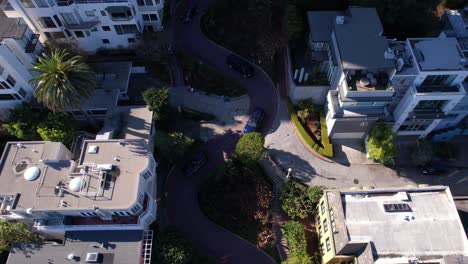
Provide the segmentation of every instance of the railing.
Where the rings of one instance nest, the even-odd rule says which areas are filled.
[[[128,2],[128,0],[75,0],[75,3],[80,4],[97,3],[113,3]]]
[[[100,20],[98,19],[93,19],[95,20],[87,21],[77,24],[69,24],[65,25],[65,28],[72,30],[81,29],[90,29],[94,27],[100,23]]]
[[[142,263],[145,264],[151,264],[152,247],[153,237],[153,230],[149,230],[144,232],[143,244],[142,253]]]

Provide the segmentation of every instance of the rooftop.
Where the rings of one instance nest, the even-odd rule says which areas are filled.
[[[345,233],[349,241],[366,243],[371,242],[374,248],[374,254],[381,258],[390,257],[394,258],[399,257],[439,256],[454,255],[463,255],[468,253],[467,241],[464,230],[448,187],[439,186],[425,188],[413,189],[400,189],[357,191],[343,191],[337,197],[337,191],[327,192],[327,196],[333,208],[343,208],[343,220],[339,219],[338,233]],[[340,200],[335,198],[342,196]],[[341,204],[332,205],[336,202]]]
[[[132,66],[132,62],[101,62],[97,63],[91,64],[91,66],[96,73],[98,87],[107,90],[111,90],[118,89],[123,93],[127,92],[129,79]]]
[[[337,24],[336,19],[333,23],[337,42],[342,63],[344,69],[391,69],[395,67],[395,61],[392,59],[387,59],[383,56],[388,48],[388,42],[386,38],[382,36],[383,30],[380,20],[375,8],[366,8],[350,7],[348,15],[344,17],[344,24]]]
[[[343,16],[345,13],[338,11],[307,11],[309,29],[311,35],[312,41],[321,42],[331,42],[331,35],[333,28],[334,22],[337,16]]]
[[[149,162],[146,144],[144,140],[108,140],[102,141],[88,140],[83,142],[83,149],[78,162],[72,161],[72,155],[63,144],[54,142],[10,142],[6,145],[0,165],[0,195],[12,195],[19,194],[17,200],[13,205],[10,211],[24,211],[28,208],[43,210],[62,210],[93,209],[97,207],[104,209],[112,209],[129,208],[136,200],[140,173],[145,170]],[[34,167],[38,169],[37,178],[26,180],[27,169]],[[99,166],[109,167],[103,169]]]
[[[120,230],[118,231],[92,231],[70,232],[65,233],[66,238],[63,244],[51,243],[18,243],[13,246],[8,257],[7,264],[53,263],[58,263],[71,262],[66,260],[67,256],[72,253],[75,257],[74,263],[87,263],[86,258],[88,253],[99,253],[102,258],[102,263],[108,264],[117,263],[139,263],[141,259],[142,241],[143,235],[142,231],[132,231]]]
[[[5,17],[0,17],[0,40],[7,38],[21,39],[23,36],[27,28],[27,25],[18,23],[18,19]]]
[[[411,45],[412,50],[421,71],[459,71],[465,69],[462,62],[465,58],[455,38],[427,38],[423,39],[407,39]]]

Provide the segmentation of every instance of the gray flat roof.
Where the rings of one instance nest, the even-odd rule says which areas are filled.
[[[379,35],[384,31],[375,8],[367,8],[351,7],[347,16],[345,15],[344,24],[336,24],[336,21],[333,21],[334,29],[342,63],[344,69],[390,69],[395,67],[395,61],[390,59],[385,59],[384,54],[389,47],[386,37]]]
[[[18,24],[18,20],[14,18],[0,17],[0,40],[6,38],[11,38],[18,39],[22,38],[27,28],[27,25],[23,24]]]
[[[448,187],[441,186],[424,189],[399,189],[341,192],[341,196],[344,210],[344,218],[348,236],[350,241],[368,241],[372,243],[379,257],[402,257],[429,256],[463,255],[468,253],[467,241],[464,230]],[[401,203],[408,204],[411,209],[411,212],[385,212],[383,204]]]
[[[456,38],[428,38],[426,39],[409,39],[413,52],[415,55],[421,71],[437,71],[452,70],[456,71],[464,69],[461,62],[464,56],[460,49]]]
[[[344,13],[339,11],[309,11],[307,13],[309,29],[311,34],[312,41],[321,42],[331,42],[331,35],[333,30],[333,26],[336,16],[344,15]]]
[[[83,109],[91,110],[96,109],[108,109],[108,110],[113,108],[117,105],[120,94],[120,91],[116,89],[112,90],[96,89],[93,95],[89,98],[90,99],[85,101],[85,105],[82,106]]]
[[[103,258],[101,263],[108,264],[131,264],[140,263],[141,257],[143,231],[136,231],[121,230],[117,231],[93,231],[67,232],[65,241],[63,245],[54,243],[16,243],[12,247],[6,264],[57,263],[86,263],[86,257],[87,253],[101,253]],[[70,254],[76,255],[76,261],[69,261],[65,258]],[[102,243],[104,243],[104,247],[100,248]]]
[[[122,137],[120,138],[127,139],[144,139],[148,141],[150,136],[153,115],[151,111],[150,112],[146,106],[137,107],[133,106],[122,106],[117,109],[124,114],[123,122],[124,122],[123,126]]]
[[[92,67],[96,74],[98,84],[102,89],[107,90],[112,90],[117,89],[122,92],[126,92],[128,88],[128,84],[131,70],[132,66],[132,62],[101,62],[89,65]]]
[[[127,140],[121,144],[119,140],[110,140],[100,141],[88,140],[83,142],[83,149],[78,164],[71,161],[71,154],[63,144],[50,142],[21,142],[21,147],[17,147],[17,142],[7,142],[0,165],[0,194],[20,194],[16,206],[11,211],[24,211],[28,208],[33,208],[39,210],[67,210],[86,209],[93,210],[96,206],[105,209],[127,209],[136,201],[140,173],[148,166],[149,159],[145,139]],[[32,181],[25,180],[22,171],[15,173],[14,169],[23,162],[29,167],[37,167],[40,171],[39,177]],[[113,164],[113,169],[108,173],[112,176],[112,180],[105,188],[101,188],[102,175],[95,169],[97,164]],[[86,183],[81,191],[71,191],[70,182],[77,177],[84,177]],[[63,186],[63,197],[58,196],[56,186]],[[91,145],[97,147],[97,153],[88,153],[88,149]]]

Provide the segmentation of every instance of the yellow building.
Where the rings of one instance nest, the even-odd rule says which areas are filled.
[[[451,261],[468,261],[468,242],[451,194],[449,188],[444,186],[434,186],[421,188],[414,187],[389,189],[355,190],[331,190],[325,191],[317,206],[316,219],[316,226],[324,264],[334,263],[383,264],[430,263],[465,263]]]

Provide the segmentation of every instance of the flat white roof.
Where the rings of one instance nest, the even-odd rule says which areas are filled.
[[[366,194],[342,194],[345,222],[350,241],[371,241],[379,257],[392,256],[410,256],[439,255],[463,255],[467,253],[467,242],[465,233],[452,198],[446,188],[441,190],[394,192]],[[412,211],[406,212],[386,212],[383,204],[391,204],[400,203],[407,204]]]
[[[411,46],[418,62],[421,71],[446,71],[450,70],[457,71],[464,69],[461,62],[464,56],[458,45],[458,41],[454,38],[430,38],[426,39],[410,39]]]

